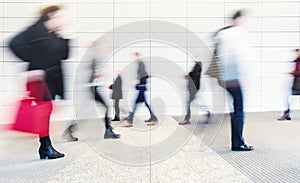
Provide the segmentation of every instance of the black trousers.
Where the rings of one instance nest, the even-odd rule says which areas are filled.
[[[231,116],[231,139],[232,147],[237,147],[241,146],[245,144],[244,141],[243,135],[244,119],[243,102],[243,98],[241,88],[239,84],[237,86],[227,87],[226,88],[227,91],[229,92],[233,99],[234,112],[230,114]]]
[[[116,116],[119,120],[120,118],[120,112],[119,103],[120,99],[114,99],[114,104],[115,114],[115,118]]]
[[[94,96],[95,101],[99,102],[100,103],[104,106],[106,111],[105,112],[105,125],[106,129],[107,129],[111,127],[109,118],[108,117],[108,106],[105,102],[101,95],[97,92],[97,87],[98,89],[97,85],[96,87],[92,86],[94,87],[91,87],[92,92]]]

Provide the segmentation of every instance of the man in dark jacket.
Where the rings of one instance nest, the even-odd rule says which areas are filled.
[[[191,102],[195,99],[196,95],[200,88],[200,81],[202,69],[202,63],[195,58],[193,58],[195,64],[192,70],[193,71],[190,71],[188,75],[185,76],[186,79],[188,79],[188,83],[189,99],[187,105],[187,113],[184,120],[178,124],[182,125],[186,125],[192,123],[189,121],[191,116],[191,111],[190,106]],[[209,115],[209,112],[208,113]]]
[[[158,119],[157,118],[151,109],[150,105],[148,104],[146,100],[145,95],[146,89],[147,91],[146,84],[147,80],[149,77],[146,71],[144,62],[141,60],[139,51],[134,54],[136,60],[138,64],[138,76],[139,82],[136,86],[136,88],[139,92],[137,97],[132,111],[126,119],[127,120],[122,121],[121,126],[124,127],[132,127],[133,125],[133,118],[136,110],[139,103],[145,103],[145,104],[148,109],[150,113],[150,119],[145,121],[147,124],[148,125],[155,125],[158,123]]]
[[[111,97],[114,101],[115,116],[113,120],[112,118],[112,121],[120,121],[120,113],[119,102],[121,98],[122,100],[122,79],[120,74],[120,70],[116,70],[117,78],[115,80],[113,85],[111,85],[112,93],[112,97]]]

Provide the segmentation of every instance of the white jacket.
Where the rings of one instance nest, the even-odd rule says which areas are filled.
[[[240,77],[240,69],[239,64],[240,66],[241,62],[247,60],[248,56],[247,57],[248,47],[248,34],[246,30],[242,27],[238,26],[234,26],[234,27],[229,28],[219,32],[216,38],[219,43],[218,51],[218,55],[221,65],[222,70],[224,74],[224,80],[226,81],[239,79]]]

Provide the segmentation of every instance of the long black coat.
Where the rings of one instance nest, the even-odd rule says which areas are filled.
[[[196,93],[200,88],[200,81],[202,69],[202,65],[201,62],[196,62],[191,72],[189,72],[189,79],[188,88],[190,93]]]
[[[115,80],[113,85],[112,86],[112,99],[120,99],[124,98],[122,96],[122,80],[120,74]]]
[[[36,23],[18,35],[10,42],[10,46],[13,52],[20,58],[25,61],[29,62],[28,70],[35,70],[40,69],[46,71],[46,81],[50,91],[52,98],[55,98],[55,95],[59,95],[64,99],[64,89],[62,71],[61,65],[61,61],[68,58],[69,51],[68,40],[59,37],[54,33],[48,31],[44,25],[44,23],[48,19],[44,17],[39,19]]]

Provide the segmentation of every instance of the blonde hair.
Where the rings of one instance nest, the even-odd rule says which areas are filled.
[[[42,17],[44,17],[48,15],[48,13],[55,12],[61,9],[62,8],[58,5],[54,5],[55,4],[51,5],[47,5],[41,8],[39,12],[39,16]]]

